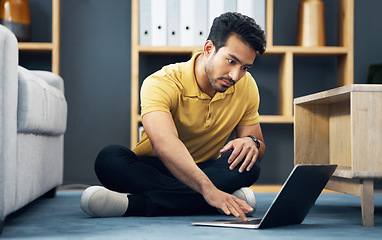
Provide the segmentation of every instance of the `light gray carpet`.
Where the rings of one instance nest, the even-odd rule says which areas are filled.
[[[359,197],[341,194],[322,194],[302,224],[272,229],[254,230],[207,227],[192,226],[191,222],[224,218],[222,215],[206,216],[164,217],[143,218],[139,217],[123,218],[90,218],[81,211],[79,204],[81,192],[75,191],[59,191],[56,197],[52,199],[39,199],[22,211],[7,218],[1,239],[113,239],[210,239],[236,239],[254,239],[258,240],[265,239],[344,239],[348,240],[355,239],[380,239],[382,235],[382,194],[375,195],[375,227],[362,227],[360,201]],[[255,217],[261,217],[272,202],[276,194],[270,193],[257,193],[258,208]]]

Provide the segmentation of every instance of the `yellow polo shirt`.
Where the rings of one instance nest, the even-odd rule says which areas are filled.
[[[185,145],[194,159],[197,163],[212,159],[217,159],[220,155],[220,150],[234,129],[238,125],[252,125],[259,122],[259,116],[258,112],[259,102],[259,95],[257,86],[252,76],[248,73],[234,85],[228,88],[226,92],[222,93],[217,92],[213,98],[212,98],[200,90],[197,84],[194,73],[194,66],[196,57],[202,53],[197,53],[187,62],[168,65],[145,79],[141,88],[141,112],[142,116],[150,112],[157,111],[169,112],[172,116],[180,139]],[[141,140],[133,150],[137,155],[154,156],[153,148],[145,132],[143,131]]]

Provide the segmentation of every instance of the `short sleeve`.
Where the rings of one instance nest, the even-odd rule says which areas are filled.
[[[176,85],[167,79],[165,75],[160,76],[160,74],[155,74],[157,75],[152,75],[145,79],[142,85],[140,93],[141,105],[141,114],[142,116],[150,112],[157,111],[162,111],[171,113],[171,109],[172,110],[176,101],[177,95]]]
[[[245,92],[248,105],[244,115],[238,124],[239,125],[252,125],[260,122],[258,108],[259,110],[260,98],[258,88],[256,83],[254,79],[248,73],[247,77],[248,75],[247,83],[244,89],[246,90]]]

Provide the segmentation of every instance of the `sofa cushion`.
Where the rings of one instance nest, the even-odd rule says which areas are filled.
[[[32,73],[38,77],[42,78],[46,82],[50,85],[56,88],[62,92],[64,93],[64,83],[62,78],[56,74],[52,72],[47,71],[33,70],[28,70]]]
[[[64,133],[66,129],[67,109],[67,104],[63,92],[50,85],[41,78],[37,76],[30,71],[24,68],[19,66],[18,73],[19,90],[18,93],[18,119],[17,124],[19,133],[27,133],[51,135],[59,135]],[[58,78],[61,78],[57,75]]]

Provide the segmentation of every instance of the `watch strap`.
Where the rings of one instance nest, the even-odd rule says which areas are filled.
[[[260,149],[260,147],[261,145],[259,140],[255,137],[251,135],[249,135],[245,137],[250,137],[255,143],[258,149]]]

